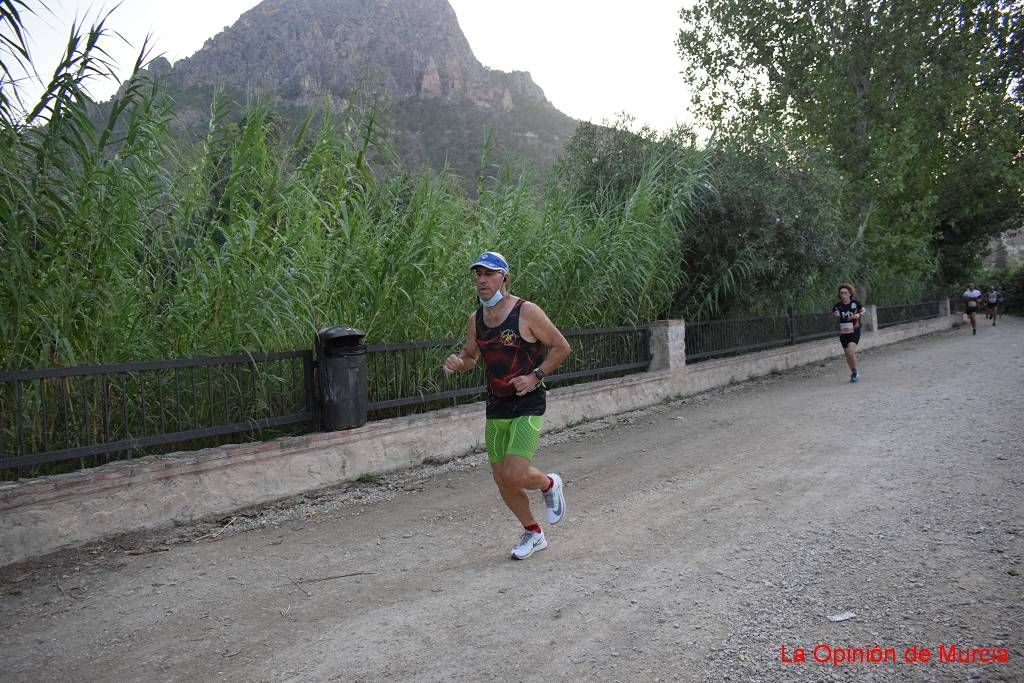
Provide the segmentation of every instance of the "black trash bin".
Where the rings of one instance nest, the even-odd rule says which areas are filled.
[[[365,334],[360,330],[344,326],[335,326],[319,330],[316,341],[320,390],[321,416],[321,427],[326,431],[334,431],[358,427],[367,423],[368,389],[366,347],[363,341]]]

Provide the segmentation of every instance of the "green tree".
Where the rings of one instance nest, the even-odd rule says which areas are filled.
[[[677,40],[687,75],[695,87],[694,110],[707,125],[751,140],[783,129],[797,146],[820,149],[849,183],[844,199],[849,205],[861,258],[860,277],[886,290],[900,280],[924,280],[939,270],[939,256],[956,257],[955,251],[1001,231],[1021,215],[1021,52],[1024,15],[1022,3],[979,0],[965,3],[942,0],[885,2],[878,0],[700,0],[680,14],[685,25]]]
[[[849,245],[853,238],[841,200],[846,183],[814,150],[793,151],[782,141],[771,139],[748,141],[733,137],[717,142],[710,150],[709,188],[698,199],[695,219],[686,236],[686,277],[675,307],[688,318],[716,318],[768,314],[781,311],[792,304],[797,310],[818,310],[829,301],[836,283],[848,278],[853,266]]]

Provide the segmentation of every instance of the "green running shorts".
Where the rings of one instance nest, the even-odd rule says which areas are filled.
[[[508,455],[517,455],[532,461],[535,454],[544,417],[532,415],[530,416],[521,416],[509,419],[487,419],[485,426],[485,439],[489,462],[494,463],[500,462]]]

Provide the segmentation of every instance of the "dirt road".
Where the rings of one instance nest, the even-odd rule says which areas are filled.
[[[861,384],[850,385],[840,356],[826,363],[545,436],[538,463],[566,476],[568,518],[547,531],[551,547],[522,563],[507,559],[520,530],[497,496],[482,454],[320,494],[211,523],[89,546],[1,571],[3,680],[85,680],[297,681],[466,680],[774,681],[779,680],[1024,681],[1024,321],[1007,319],[997,329],[982,325],[976,338],[959,329],[863,354]],[[976,647],[973,663],[943,662],[952,644],[965,653]],[[928,663],[905,662],[904,652],[915,645],[933,651]],[[897,661],[831,664],[839,657],[886,657],[890,647]],[[857,616],[834,624],[828,617],[848,612]],[[993,652],[1008,662],[981,663]]]

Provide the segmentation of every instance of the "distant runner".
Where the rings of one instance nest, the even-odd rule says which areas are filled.
[[[544,377],[556,370],[570,353],[569,343],[538,305],[509,294],[510,267],[505,258],[497,252],[484,252],[470,268],[474,275],[480,306],[468,319],[467,339],[460,353],[449,355],[442,366],[446,373],[471,371],[482,354],[486,372],[488,394],[486,412],[485,441],[494,480],[505,503],[523,526],[524,532],[510,554],[513,559],[521,560],[548,546],[541,527],[533,516],[527,490],[542,491],[549,524],[557,524],[565,514],[564,484],[558,473],[545,474],[532,465],[546,406]],[[544,346],[549,349],[546,358],[543,354]]]
[[[968,317],[972,330],[972,335],[976,335],[977,331],[976,326],[976,315],[982,295],[981,291],[976,288],[975,283],[971,282],[965,291],[962,296],[965,308],[964,312]]]
[[[996,287],[991,287],[987,294],[986,317],[992,320],[992,325],[996,327],[996,321],[1000,303],[1002,298],[1001,294]]]
[[[838,288],[839,300],[832,308],[833,316],[839,320],[839,339],[844,351],[845,358],[851,373],[850,382],[855,383],[859,381],[860,377],[857,367],[856,351],[860,340],[861,330],[861,317],[864,311],[862,304],[854,298],[856,294],[855,289],[851,284],[843,283]]]

